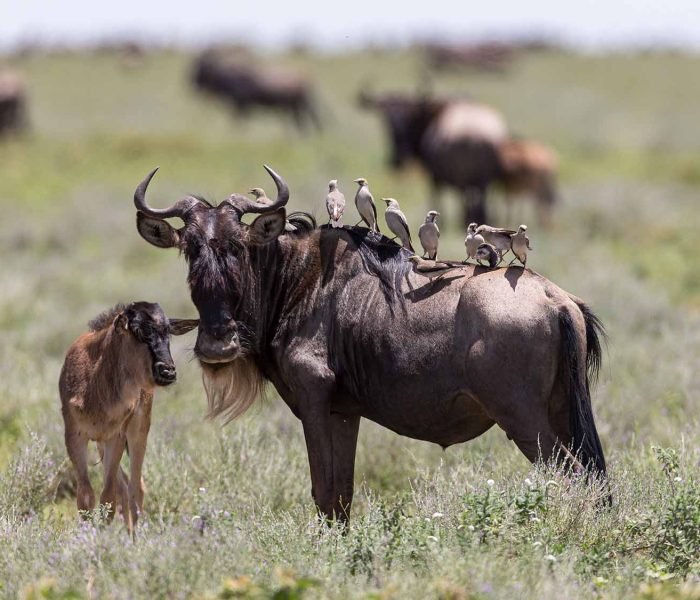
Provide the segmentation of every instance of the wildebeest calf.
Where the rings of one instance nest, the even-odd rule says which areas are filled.
[[[92,510],[95,506],[95,496],[88,477],[87,446],[90,440],[96,441],[103,463],[105,481],[99,503],[109,505],[109,517],[113,516],[117,501],[121,506],[128,529],[132,532],[142,506],[144,491],[141,473],[150,421],[154,387],[171,385],[176,379],[176,368],[170,352],[169,336],[183,334],[197,326],[198,320],[168,320],[158,303],[134,302],[126,306],[119,304],[101,314],[89,323],[90,331],[80,336],[69,349],[60,375],[59,386],[65,430],[65,441],[68,454],[77,472],[77,505],[79,510]],[[130,478],[126,477],[119,464],[125,448],[130,456]]]

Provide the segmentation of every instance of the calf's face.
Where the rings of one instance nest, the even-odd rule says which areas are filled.
[[[154,383],[160,386],[167,386],[176,381],[176,368],[170,352],[170,335],[181,335],[198,326],[198,320],[192,320],[168,319],[161,308],[157,303],[141,302],[134,302],[128,306],[118,318],[117,328],[122,328],[128,332],[139,345],[144,345],[150,358],[150,373]]]

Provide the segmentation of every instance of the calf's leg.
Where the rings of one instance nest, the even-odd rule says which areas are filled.
[[[76,471],[77,477],[77,507],[79,511],[85,511],[95,509],[95,495],[89,480],[88,472],[87,455],[88,437],[75,430],[72,426],[67,425],[65,432],[65,443],[69,457]]]
[[[124,514],[127,521],[127,527],[131,530],[128,506],[128,495],[125,481],[121,474],[120,462],[125,448],[125,438],[124,434],[120,433],[111,438],[104,443],[103,463],[104,477],[103,490],[100,499],[100,504],[109,505],[108,512],[108,521],[112,520],[118,501],[124,508]]]
[[[130,464],[130,477],[128,487],[129,506],[133,525],[137,522],[139,513],[143,511],[144,485],[142,475],[142,468],[145,455],[148,434],[150,429],[153,394],[142,390],[139,403],[127,427],[126,432]]]

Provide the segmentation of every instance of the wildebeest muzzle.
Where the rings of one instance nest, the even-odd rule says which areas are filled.
[[[231,362],[237,358],[241,350],[240,342],[236,325],[233,323],[225,327],[219,327],[207,329],[200,326],[194,350],[197,357],[201,362],[212,364]]]

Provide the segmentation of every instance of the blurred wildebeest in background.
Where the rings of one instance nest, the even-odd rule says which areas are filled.
[[[362,90],[360,94],[360,106],[379,111],[386,124],[391,143],[390,166],[400,168],[413,158],[427,170],[432,182],[432,208],[439,210],[438,202],[442,187],[448,186],[463,194],[465,210],[465,226],[472,222],[483,223],[487,221],[485,202],[488,188],[493,182],[502,182],[508,191],[531,191],[542,205],[552,205],[555,195],[549,177],[538,173],[540,163],[534,160],[535,150],[526,151],[522,148],[531,146],[511,139],[505,120],[499,112],[488,106],[460,98],[436,98],[424,95],[414,97],[398,94],[374,95]]]
[[[19,133],[25,129],[28,125],[26,111],[26,89],[23,79],[17,74],[10,71],[0,71],[0,136],[11,133]]]
[[[252,108],[259,107],[286,112],[291,115],[299,129],[303,129],[310,124],[320,129],[320,121],[314,104],[310,82],[297,74],[281,71],[264,71],[238,60],[234,60],[215,50],[207,50],[196,59],[193,72],[193,82],[198,89],[211,93],[234,107],[239,114],[245,114]]]
[[[557,185],[556,180],[558,161],[556,154],[548,147],[534,140],[511,139],[502,144],[499,148],[499,154],[502,174],[500,180],[504,189],[507,208],[507,221],[511,222],[512,202],[516,196],[522,194],[530,195],[534,199],[541,223],[547,224],[550,220],[552,207],[557,201]]]
[[[515,50],[512,45],[504,42],[490,41],[479,43],[462,45],[430,44],[425,46],[426,57],[429,66],[436,70],[467,68],[490,72],[503,72],[512,62],[515,56]]]

